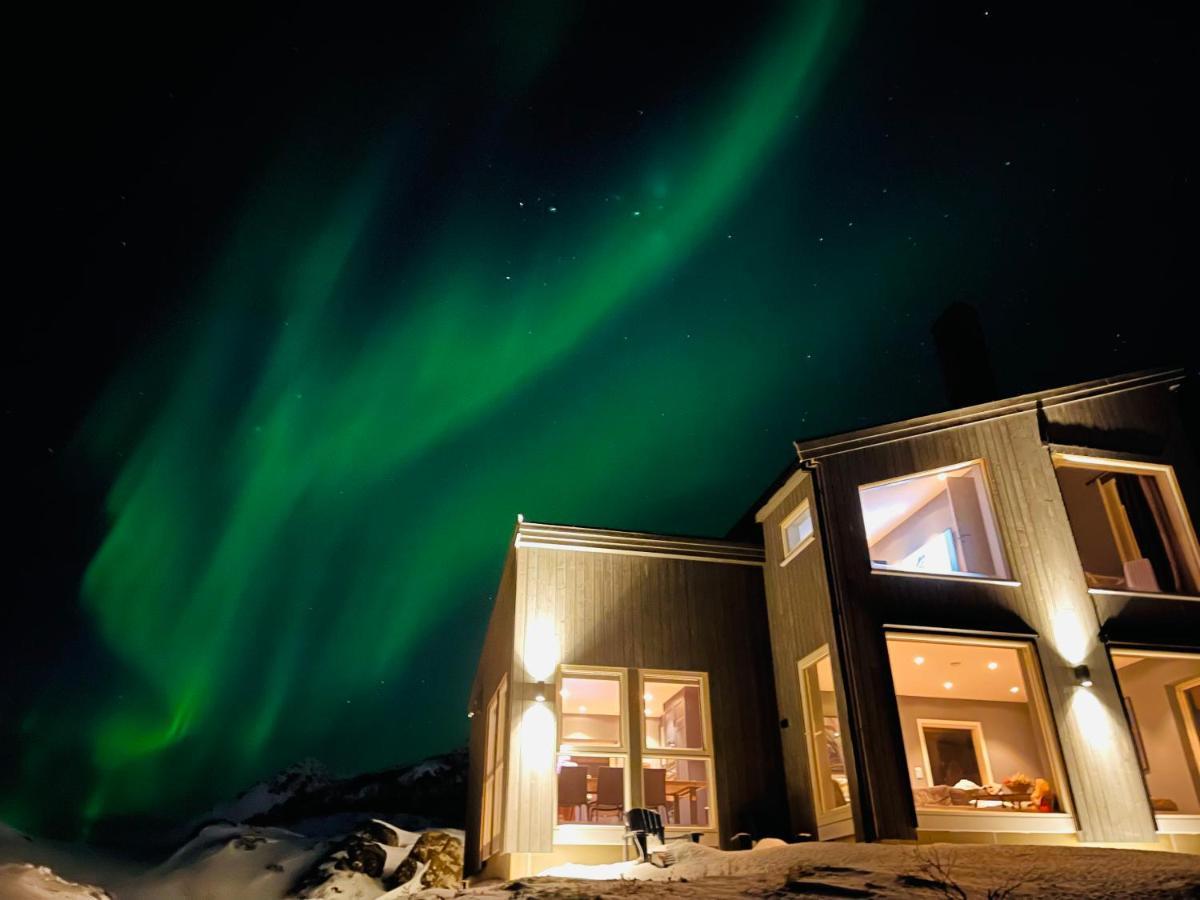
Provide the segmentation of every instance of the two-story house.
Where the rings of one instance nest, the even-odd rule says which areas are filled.
[[[1177,409],[1185,372],[1168,369],[1085,383],[796,444],[796,460],[726,540],[690,538],[517,522],[473,687],[467,869],[515,878],[561,861],[600,862],[624,859],[623,813],[634,806],[658,809],[670,832],[726,847],[737,833],[798,839],[1104,844],[1200,852],[1200,559],[1193,514],[1200,504],[1200,472]]]

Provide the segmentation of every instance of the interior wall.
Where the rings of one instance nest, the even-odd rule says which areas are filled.
[[[998,782],[1019,771],[1032,778],[1041,777],[1053,783],[1050,767],[1041,748],[1037,730],[1028,705],[1024,703],[946,699],[908,696],[898,696],[897,701],[904,741],[910,781],[915,787],[929,787],[929,772],[924,772],[925,780],[917,781],[914,767],[924,767],[920,735],[917,726],[917,718],[980,722],[993,777]]]
[[[1092,573],[1120,578],[1124,578],[1124,569],[1113,538],[1106,511],[1096,486],[1086,483],[1098,475],[1096,471],[1070,467],[1060,467],[1056,472],[1078,550],[1085,569]]]
[[[1173,686],[1182,681],[1200,676],[1200,659],[1162,658],[1150,657],[1117,671],[1122,693],[1130,699],[1141,735],[1149,766],[1145,778],[1151,798],[1172,799],[1182,813],[1200,814],[1200,799],[1185,743],[1186,737],[1177,712]]]
[[[872,560],[898,561],[921,547],[931,535],[954,527],[948,492],[942,491],[871,546],[870,553]]]

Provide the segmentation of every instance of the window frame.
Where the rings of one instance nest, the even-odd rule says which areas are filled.
[[[795,509],[788,513],[780,523],[781,544],[784,552],[779,564],[781,567],[785,566],[816,541],[816,517],[809,498],[804,498]],[[810,534],[795,546],[789,549],[787,531],[797,520],[803,518],[807,513],[811,526]]]
[[[573,845],[606,845],[623,843],[621,836],[625,828],[624,823],[558,822],[558,759],[564,755],[618,758],[622,760],[625,809],[629,808],[632,798],[630,775],[632,758],[629,736],[629,711],[628,670],[623,667],[560,664],[556,669],[554,687],[555,722],[554,764],[551,785],[554,844]],[[619,745],[575,744],[563,741],[563,707],[561,690],[564,678],[595,678],[601,680],[617,680],[620,704]]]
[[[1196,791],[1200,796],[1200,736],[1188,712],[1186,690],[1200,685],[1200,677],[1191,677],[1172,685],[1163,686],[1169,693],[1168,706],[1178,725],[1182,724],[1181,739],[1191,757],[1188,773]],[[1118,656],[1163,659],[1182,659],[1200,662],[1200,652],[1147,649],[1129,645],[1111,645],[1107,648],[1118,692],[1124,701],[1126,695],[1115,660]],[[1200,814],[1181,812],[1158,811],[1150,808],[1160,834],[1200,834]],[[1136,743],[1138,739],[1134,731],[1134,723],[1131,718],[1129,709],[1123,701],[1122,708],[1131,739]],[[1146,773],[1138,764],[1138,774],[1145,788],[1148,804],[1152,790],[1146,780]]]
[[[813,702],[809,695],[805,671],[829,657],[832,668],[832,657],[829,644],[825,644],[797,661],[797,673],[800,685],[805,743],[807,752],[809,777],[818,827],[818,838],[822,840],[831,839],[853,833],[852,825],[849,832],[835,827],[839,822],[852,821],[852,801],[825,810],[819,800],[821,795],[819,787],[820,772],[817,760],[824,747],[820,742],[824,729],[814,731],[815,721]],[[847,751],[844,740],[842,750],[844,758]],[[835,680],[834,692],[837,693]]]
[[[871,560],[870,545],[866,540],[864,521],[864,545],[869,570],[872,575],[908,577],[1009,586],[1020,586],[1020,582],[1014,578],[1014,574],[1004,538],[995,500],[996,494],[988,460],[982,457],[856,485],[859,518],[862,522],[862,491],[889,485],[934,476],[978,465],[981,475],[983,495],[986,502],[986,514],[990,521],[993,533],[988,535],[989,548],[997,563],[998,572],[994,574],[963,572],[939,572],[878,566]]]
[[[485,707],[484,719],[485,737],[485,755],[483,777],[483,787],[480,811],[480,859],[485,860],[499,851],[504,836],[504,802],[506,793],[508,701],[508,674],[504,673]]]
[[[585,666],[563,664],[559,666],[555,676],[554,694],[556,729],[556,758],[568,750],[571,755],[610,756],[629,755],[629,704],[627,670],[619,667]],[[564,678],[575,678],[617,681],[620,694],[620,720],[618,733],[621,742],[617,744],[572,743],[564,740],[562,691]]]
[[[966,808],[920,807],[910,798],[918,823],[918,829],[964,831],[1076,833],[1077,827],[1071,788],[1041,663],[1036,644],[1032,637],[1018,636],[995,638],[960,632],[936,632],[897,628],[884,628],[885,643],[892,640],[916,643],[943,643],[964,646],[994,647],[1016,650],[1036,736],[1040,737],[1052,778],[1051,784],[1061,811],[1057,813],[1011,812]],[[892,685],[893,702],[897,695]],[[888,676],[890,681],[890,658]]]
[[[710,799],[709,810],[709,824],[705,826],[663,823],[666,833],[697,833],[706,834],[719,832],[718,791],[715,759],[716,755],[713,743],[709,681],[708,673],[698,671],[655,669],[637,669],[639,706],[638,727],[640,745],[637,762],[639,769],[637,777],[641,778],[645,769],[644,758],[705,760],[706,764]],[[647,681],[696,685],[699,689],[704,747],[700,748],[648,748],[644,709],[641,705],[646,692],[645,684]]]
[[[1159,482],[1160,490],[1165,486],[1164,499],[1169,499],[1168,515],[1183,552],[1185,566],[1197,593],[1176,593],[1160,591],[1140,591],[1094,587],[1087,588],[1089,594],[1098,595],[1196,600],[1200,598],[1200,543],[1191,514],[1178,482],[1174,465],[1136,459],[1105,456],[1099,453],[1052,450],[1051,459],[1056,473],[1059,468],[1076,468],[1097,471],[1109,471],[1155,477]],[[1063,506],[1070,522],[1070,513],[1063,499]],[[1072,538],[1074,543],[1074,529],[1072,525]]]
[[[960,720],[929,718],[916,718],[916,725],[921,744],[923,763],[925,768],[926,782],[930,781],[932,770],[926,732],[927,727],[936,729],[969,731],[972,735],[975,756],[984,784],[995,784],[994,777],[981,722],[974,720]]]

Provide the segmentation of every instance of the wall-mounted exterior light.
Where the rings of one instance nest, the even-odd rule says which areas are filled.
[[[546,699],[546,686],[545,682],[538,682],[534,699],[537,703],[544,703]]]
[[[1090,673],[1089,666],[1081,664],[1073,668],[1073,673],[1077,684],[1082,687],[1089,688],[1093,686],[1093,682]]]

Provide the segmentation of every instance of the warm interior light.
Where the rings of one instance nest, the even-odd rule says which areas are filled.
[[[564,699],[569,697],[569,691],[566,687],[560,690],[560,694]]]
[[[1010,693],[1015,694],[1019,693],[1020,689],[1018,686],[1012,686],[1009,690]]]
[[[645,707],[644,712],[645,716],[649,717],[652,716],[652,711],[649,707]]]
[[[937,479],[943,481],[947,480],[949,474],[945,472],[937,473]]]
[[[948,690],[953,688],[953,683],[949,681],[947,681],[943,683],[943,687]]]
[[[647,702],[651,702],[653,699],[653,695],[648,692],[644,694],[644,700]]]
[[[578,709],[579,713],[582,714],[586,714],[587,710],[587,707],[583,705],[580,705]]]
[[[919,665],[923,665],[926,659],[922,656],[916,656],[913,660],[914,664]]]
[[[987,663],[987,668],[993,671],[998,669],[999,665],[996,661],[991,661]]]

